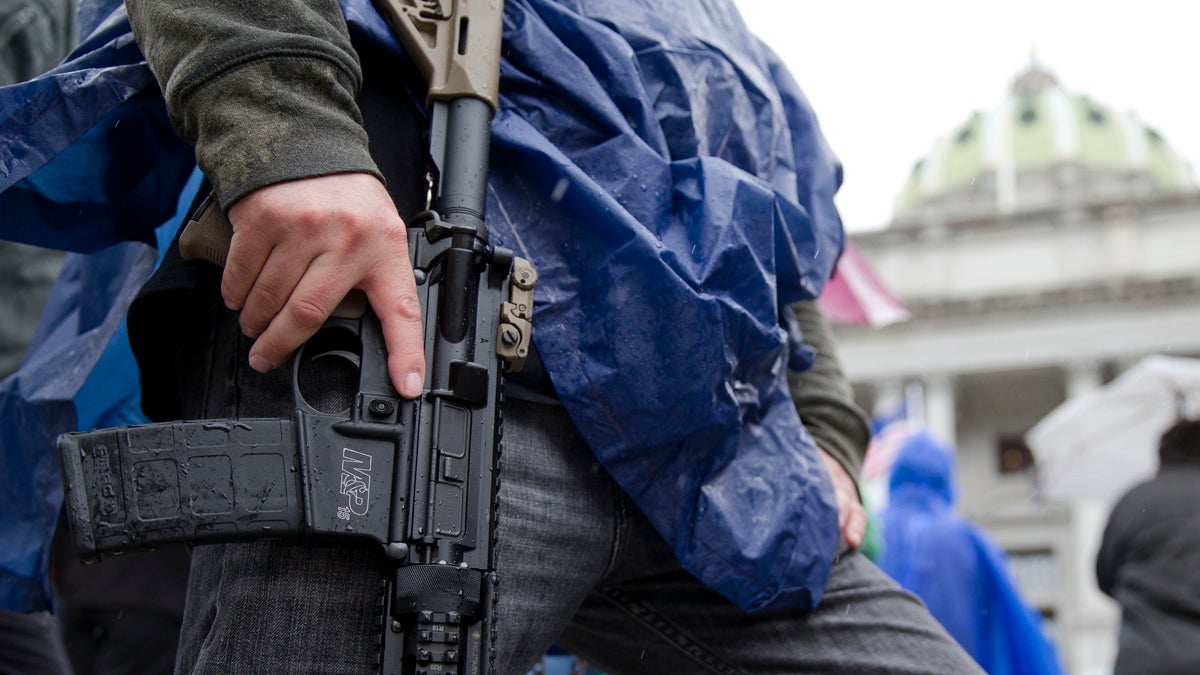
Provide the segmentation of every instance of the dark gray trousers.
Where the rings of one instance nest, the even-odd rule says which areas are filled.
[[[499,578],[497,665],[500,675],[521,675],[556,641],[608,673],[891,673],[981,673],[913,596],[903,591],[862,555],[849,552],[838,559],[822,603],[816,612],[778,611],[746,613],[684,571],[667,545],[597,462],[561,407],[509,400],[505,410],[497,560]],[[225,673],[368,673],[374,666],[372,609],[386,568],[381,553],[371,548],[315,548],[273,543],[197,547],[193,555],[191,580],[177,669],[182,672]],[[207,417],[289,414],[279,401],[287,386],[282,376],[258,377],[244,365],[246,340],[232,337],[228,314],[208,373],[210,385],[206,409],[189,411]]]

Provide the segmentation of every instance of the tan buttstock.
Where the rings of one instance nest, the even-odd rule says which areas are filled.
[[[477,98],[487,102],[494,111],[497,107],[499,76],[497,56],[501,46],[503,2],[496,0],[376,0],[375,5],[387,21],[428,83],[428,100],[451,100],[466,96]]]

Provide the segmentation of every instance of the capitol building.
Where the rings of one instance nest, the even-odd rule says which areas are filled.
[[[892,221],[885,229],[852,234],[852,240],[890,290],[908,307],[911,319],[882,327],[836,326],[841,359],[863,408],[884,413],[905,400],[932,432],[959,450],[960,511],[989,531],[1008,552],[1012,570],[1027,600],[1043,614],[1066,668],[1077,675],[1109,673],[1115,653],[1119,609],[1096,589],[1094,558],[1111,504],[1103,501],[1057,502],[1039,491],[1038,471],[1024,435],[1063,400],[1101,386],[1145,355],[1200,356],[1200,197],[1190,165],[1168,144],[1169,129],[1157,129],[1122,106],[1137,102],[1095,100],[1071,90],[1037,62],[1015,78],[1001,105],[967,115],[918,161],[900,189]]]

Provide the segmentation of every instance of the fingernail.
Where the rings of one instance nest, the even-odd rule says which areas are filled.
[[[405,378],[403,383],[402,394],[409,398],[415,398],[421,394],[423,386],[423,378],[418,372],[414,371],[408,373]]]
[[[252,354],[249,358],[249,363],[252,369],[258,372],[263,373],[269,372],[274,366],[268,360],[257,354]]]

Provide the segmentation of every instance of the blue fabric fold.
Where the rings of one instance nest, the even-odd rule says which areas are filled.
[[[828,576],[838,532],[833,494],[814,443],[799,420],[786,388],[786,369],[812,361],[779,319],[788,303],[817,297],[841,250],[843,232],[831,199],[841,180],[839,164],[822,139],[806,100],[774,55],[749,34],[730,2],[664,2],[508,0],[505,10],[500,104],[494,123],[487,220],[495,241],[530,259],[540,272],[535,308],[535,341],[562,402],[604,466],[635,500],[693,574],[745,608],[816,606]],[[190,151],[168,132],[162,103],[117,4],[78,52],[44,78],[0,91],[0,166],[8,170],[0,184],[0,237],[82,251],[118,241],[146,241],[174,206],[192,162]],[[366,0],[342,0],[355,45],[372,58],[401,58],[398,44]],[[52,115],[46,129],[32,130],[25,102],[40,91],[44,109],[77,113]]]
[[[606,468],[647,514],[689,571],[746,608],[814,606],[826,581],[836,539],[836,513],[819,457],[787,394],[788,336],[779,323],[782,306],[818,294],[840,251],[843,232],[830,200],[839,180],[836,161],[815,132],[815,122],[791,80],[780,81],[777,59],[748,34],[733,11],[700,11],[676,2],[651,8],[624,2],[559,3],[516,0],[507,4],[500,109],[493,127],[493,172],[488,220],[497,239],[528,256],[541,271],[534,340],[566,408]]]
[[[36,79],[0,88],[0,230],[0,238],[67,251],[91,252],[120,241],[153,242],[153,230],[173,214],[178,193],[194,166],[192,149],[172,132],[157,85],[132,37],[122,4],[108,2],[114,8],[61,64]],[[81,31],[97,20],[100,9],[81,5]]]
[[[126,307],[153,265],[153,250],[142,243],[121,243],[91,256],[69,255],[48,302],[48,307],[25,361],[17,372],[0,382],[0,448],[0,473],[6,484],[0,495],[0,542],[0,606],[17,611],[35,611],[49,608],[48,565],[49,543],[56,523],[63,495],[55,449],[57,435],[77,428],[73,401],[119,328]],[[114,395],[121,387],[122,379],[106,383]],[[136,368],[130,380],[136,393]],[[115,312],[93,311],[116,306]]]
[[[139,242],[119,242],[92,254],[68,254],[46,304],[26,357],[17,371],[0,382],[0,514],[0,608],[26,612],[51,608],[49,545],[64,498],[55,443],[59,434],[71,431],[143,423],[149,420],[141,413],[138,369],[129,345],[124,319],[127,308],[161,256],[149,245]],[[198,170],[180,195],[175,215],[156,231],[159,252],[172,239],[201,183]]]

